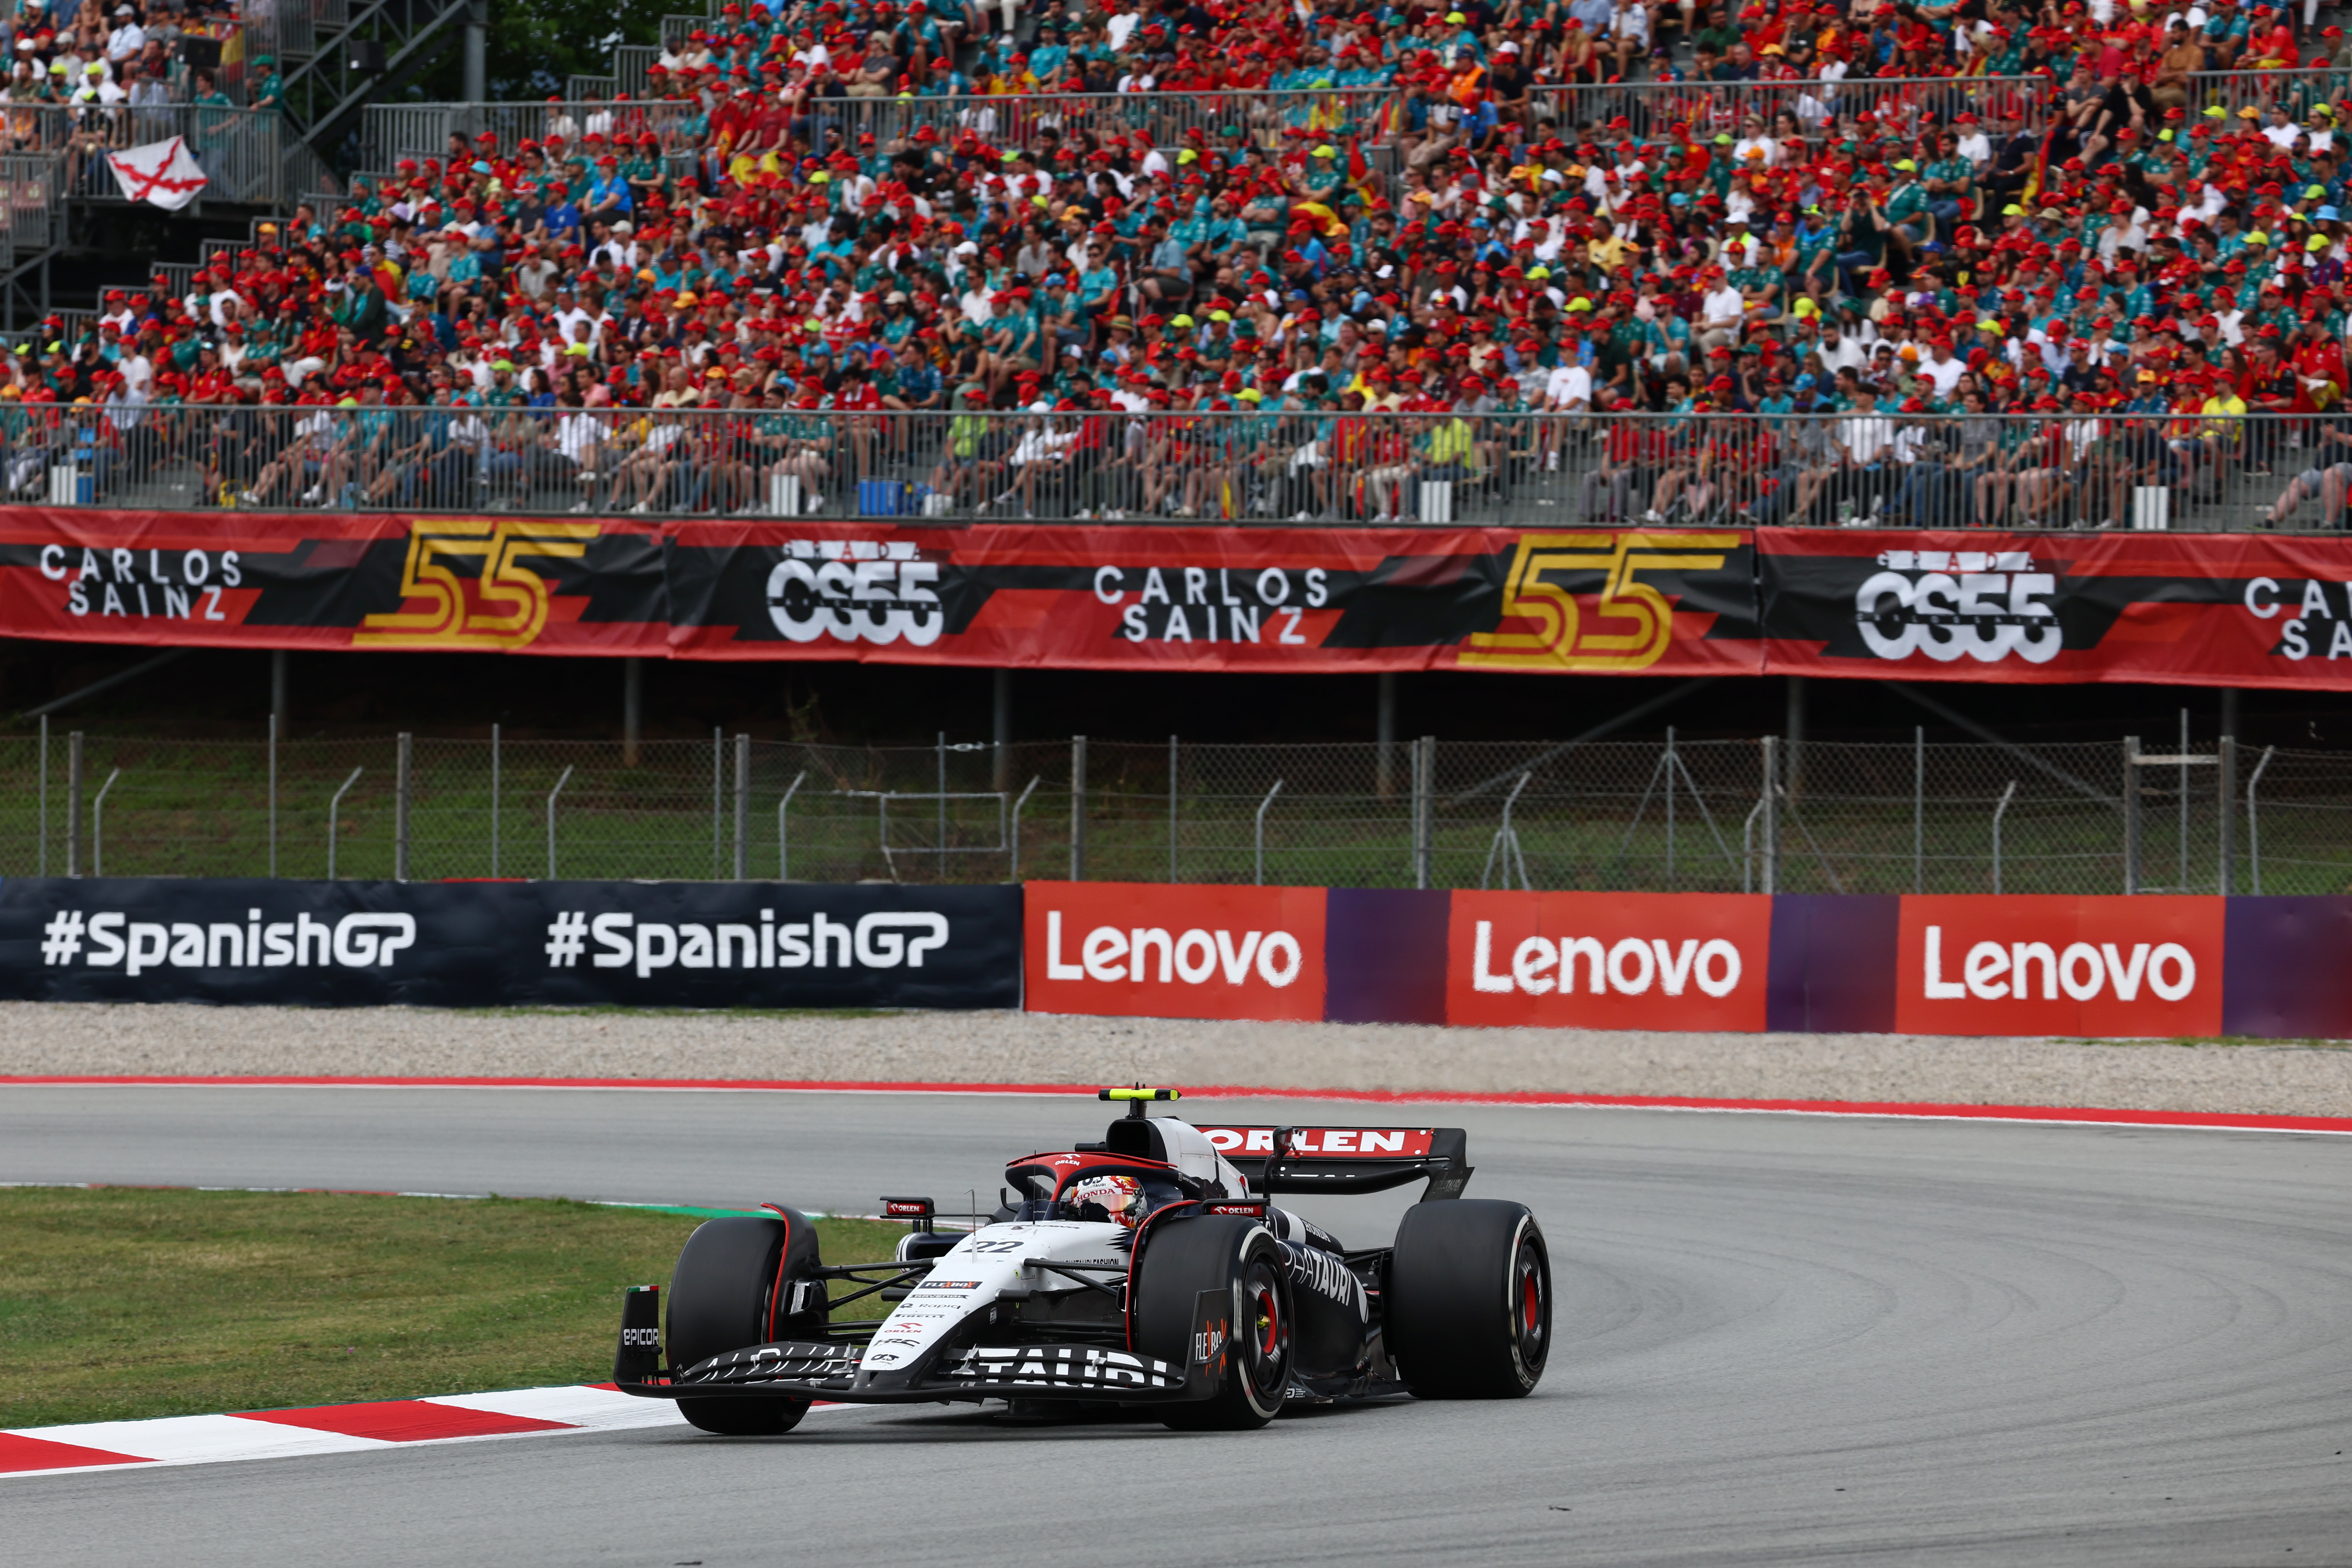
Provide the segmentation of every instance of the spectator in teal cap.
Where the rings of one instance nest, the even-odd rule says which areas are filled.
[[[251,64],[255,74],[249,97],[250,106],[257,110],[282,111],[284,86],[273,56],[264,54],[256,57]]]

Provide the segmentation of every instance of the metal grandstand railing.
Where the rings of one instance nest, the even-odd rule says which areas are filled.
[[[1855,525],[2004,529],[2343,530],[2352,492],[2352,421],[2342,417],[2168,415],[1624,416],[1075,413],[840,413],[794,408],[572,410],[520,406],[380,408],[353,396],[342,406],[40,405],[0,409],[0,454],[22,500],[69,495],[108,507],[738,516],[930,521],[1182,519],[1210,523]],[[493,396],[518,397],[522,382],[499,377]]]

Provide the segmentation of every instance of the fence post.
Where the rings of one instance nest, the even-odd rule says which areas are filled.
[[[1255,815],[1255,885],[1264,885],[1265,821],[1266,813],[1283,786],[1283,781],[1277,779],[1262,802]]]
[[[2178,764],[2179,779],[2178,812],[2178,868],[2175,891],[2186,893],[2189,887],[2189,838],[2190,814],[2189,803],[2190,771],[2187,759],[2190,742],[2190,724],[2189,710],[2182,708],[2179,713],[2179,742],[2176,755],[2181,759]]]
[[[2247,784],[2246,803],[2248,817],[2248,849],[2252,891],[2257,897],[2263,892],[2259,843],[2258,795],[2260,782],[2276,750],[2275,745],[2265,748]]]
[[[103,878],[102,844],[102,816],[104,802],[108,794],[120,777],[121,768],[116,768],[110,771],[110,775],[94,798],[92,809],[92,876]]]
[[[45,714],[40,718],[38,759],[37,857],[37,875],[46,879],[48,868],[49,840],[47,835],[49,730],[48,717]]]
[[[268,875],[273,879],[278,876],[278,715],[274,711],[268,716],[267,759],[267,841]]]
[[[1437,736],[1421,736],[1421,886],[1437,886]]]
[[[947,795],[947,752],[946,731],[937,731],[936,774],[936,873],[938,880],[943,882],[947,880],[948,851],[947,847],[948,827],[946,798]]]
[[[2013,797],[2017,784],[2015,779],[2008,783],[1997,805],[1992,820],[1991,843],[1992,894],[2002,894],[2002,846],[2001,836],[2003,817]]]
[[[1417,738],[1409,744],[1409,816],[1412,868],[1415,888],[1424,889],[1428,887],[1428,868],[1425,837],[1426,826],[1425,798],[1428,783],[1424,739]]]
[[[749,879],[748,810],[750,795],[751,738],[747,732],[738,732],[735,744],[734,880],[740,881]]]
[[[793,798],[807,777],[807,770],[803,769],[799,772],[780,800],[778,810],[779,839],[779,881],[789,881],[788,810]]]
[[[1777,868],[1779,828],[1779,742],[1777,737],[1766,736],[1761,741],[1762,795],[1762,826],[1760,891],[1768,896],[1777,893]]]
[[[1179,802],[1178,786],[1180,760],[1179,737],[1171,733],[1169,739],[1168,819],[1169,881],[1172,884],[1179,880]]]
[[[1915,893],[1924,893],[1924,810],[1926,753],[1923,726],[1915,727],[1915,821],[1914,826]]]
[[[1676,754],[1676,728],[1669,725],[1666,733],[1664,775],[1665,788],[1666,872],[1667,890],[1676,890],[1675,791],[1677,761]],[[1790,677],[1792,681],[1801,678]]]
[[[637,657],[624,658],[623,730],[623,766],[634,767],[639,764],[642,726],[642,660]]]
[[[363,768],[356,767],[331,799],[328,826],[327,879],[331,881],[337,879],[337,855],[340,807],[343,797],[362,774]]]
[[[1010,748],[1012,742],[1012,668],[1000,668],[992,672],[992,788],[1000,793],[1009,790],[1012,762]]]
[[[573,765],[567,764],[551,792],[546,804],[547,879],[553,880],[556,875],[556,805],[558,797],[573,772]]]
[[[1071,784],[1072,793],[1069,879],[1074,882],[1085,880],[1086,836],[1087,737],[1077,734],[1072,741]]]
[[[66,877],[79,878],[79,842],[82,791],[84,769],[84,735],[75,731],[68,735],[68,767],[67,819]]]
[[[2235,803],[2238,760],[2237,742],[2233,734],[2223,734],[2219,741],[2219,780],[2218,795],[2219,826],[2217,892],[2225,897],[2234,894],[2235,825]]]
[[[2140,753],[2139,737],[2130,736],[2123,740],[2122,774],[2125,816],[2124,891],[2127,896],[2139,892],[2141,810],[2135,758]]]
[[[1393,671],[1383,671],[1377,675],[1376,727],[1376,793],[1381,799],[1391,798],[1394,793],[1393,768],[1395,748],[1397,678]]]
[[[712,848],[711,880],[720,879],[722,873],[724,819],[724,770],[725,750],[723,726],[714,726],[713,734],[712,816]]]
[[[413,733],[399,732],[397,740],[395,793],[395,836],[394,880],[409,880],[410,844],[410,816],[412,781]]]
[[[489,816],[490,875],[494,879],[499,876],[500,858],[501,744],[501,726],[494,721],[490,742],[490,788]]]

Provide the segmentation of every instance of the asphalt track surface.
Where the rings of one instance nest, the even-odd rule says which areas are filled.
[[[1398,1404],[1294,1415],[1255,1435],[1175,1435],[1143,1421],[1031,1426],[961,1412],[865,1410],[818,1415],[778,1440],[626,1432],[175,1469],[24,1479],[0,1491],[8,1559],[27,1563],[780,1563],[2024,1562],[2223,1564],[2352,1563],[2352,1142],[2322,1135],[1454,1106],[1428,1117],[1469,1127],[1475,1193],[1529,1202],[1554,1247],[1558,1341],[1538,1394],[1515,1404]],[[987,1193],[1007,1155],[1098,1134],[1104,1108],[1073,1099],[550,1090],[32,1089],[0,1095],[0,1179],[352,1186],[730,1204],[761,1198],[868,1213],[880,1192]],[[1237,1101],[1193,1108],[1202,1119],[1419,1121],[1367,1106]],[[1352,1246],[1381,1240],[1404,1199],[1390,1194],[1312,1205]]]

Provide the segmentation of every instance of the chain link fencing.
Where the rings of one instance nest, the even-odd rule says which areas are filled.
[[[0,876],[54,875],[873,881],[930,885],[1038,879],[1342,886],[1836,893],[2352,892],[2352,792],[2343,753],[2155,738],[2027,745],[1677,739],[1661,741],[1233,745],[1087,740],[871,748],[779,742],[717,732],[708,739],[619,742],[407,737],[281,741],[182,741],[53,732],[0,739]]]

